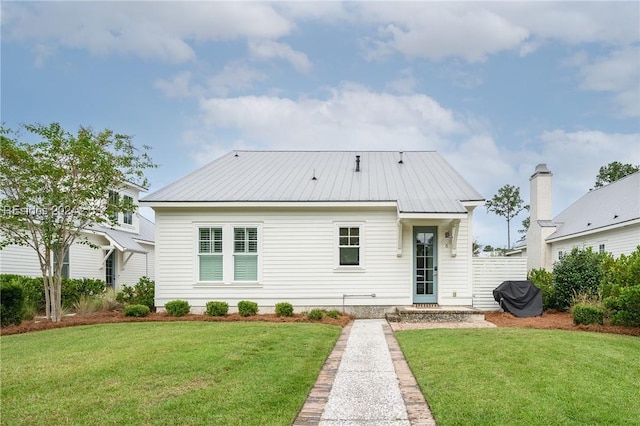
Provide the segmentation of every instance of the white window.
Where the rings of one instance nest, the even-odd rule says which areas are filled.
[[[364,225],[361,223],[336,223],[337,244],[336,249],[336,267],[339,269],[360,269],[364,268]]]
[[[118,213],[114,206],[118,203],[119,198],[119,194],[115,191],[109,191],[109,201],[108,205],[109,217],[113,222],[117,222],[118,220]]]
[[[258,281],[258,231],[256,227],[234,227],[234,281]]]
[[[255,285],[260,281],[261,273],[261,248],[260,244],[261,234],[261,225],[255,224],[213,224],[199,224],[195,225],[197,258],[194,272],[197,282],[204,284],[230,284],[234,283]]]
[[[599,250],[598,250],[600,254],[606,253],[605,252],[605,243],[600,243],[599,246]]]
[[[222,228],[216,227],[200,227],[198,233],[199,281],[223,281],[223,235]]]
[[[134,224],[133,223],[133,213],[132,211],[128,211],[123,213],[123,223],[130,225]],[[133,198],[129,196],[125,195],[123,196],[125,201],[131,203],[133,202]]]
[[[66,278],[68,279],[70,275],[69,272],[69,250],[68,249],[64,257],[62,265],[61,276],[62,278]],[[53,266],[54,270],[58,267],[57,257],[54,252]]]
[[[564,255],[564,253],[561,249],[559,252],[558,250],[558,258],[559,260],[563,259]]]

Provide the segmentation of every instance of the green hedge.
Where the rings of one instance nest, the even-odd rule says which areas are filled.
[[[206,314],[213,316],[223,316],[227,315],[229,307],[228,303],[220,301],[211,301],[206,303]]]
[[[290,317],[293,315],[294,309],[292,304],[287,302],[280,302],[282,303],[277,303],[275,306],[275,312],[277,316],[282,317]]]
[[[24,294],[23,289],[20,285],[13,282],[3,282],[0,286],[0,325],[4,327],[11,324],[20,324],[22,320],[24,305]]]
[[[574,324],[582,324],[586,325],[593,324],[598,324],[603,325],[604,323],[605,312],[602,308],[591,305],[577,304],[573,306],[573,320]]]
[[[238,311],[240,315],[240,316],[245,317],[256,315],[258,312],[258,304],[254,302],[245,300],[238,302]]]
[[[138,304],[147,306],[151,311],[155,311],[155,282],[148,277],[144,276],[139,279],[139,281],[133,286],[123,285],[116,296],[116,301],[127,304]]]
[[[167,312],[170,316],[180,317],[185,315],[190,312],[190,306],[188,302],[184,300],[173,300],[165,304],[165,308]]]
[[[619,296],[611,296],[605,299],[604,302],[605,307],[611,312],[611,323],[615,325],[620,325],[634,327],[640,327],[640,285],[638,285],[629,287],[619,288]]]
[[[130,305],[126,306],[124,310],[124,314],[125,316],[136,317],[145,317],[149,315],[150,314],[150,310],[148,306],[139,304],[133,304],[135,305]]]
[[[89,278],[77,279],[69,279],[63,278],[61,284],[61,301],[64,308],[70,309],[80,300],[81,296],[90,297],[102,294],[106,288],[106,283],[102,280]],[[44,311],[45,307],[45,299],[43,277],[33,277],[11,274],[0,274],[0,283],[14,282],[22,287],[24,295],[25,304],[33,306],[40,312]]]

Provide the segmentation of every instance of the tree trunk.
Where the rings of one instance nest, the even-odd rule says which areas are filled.
[[[49,277],[44,275],[43,280],[45,299],[45,314],[47,319],[51,319],[51,303],[50,292]]]
[[[509,249],[511,248],[510,239],[510,219],[507,219],[508,237],[508,242],[507,249]]]

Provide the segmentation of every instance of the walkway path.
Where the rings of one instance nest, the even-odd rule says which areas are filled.
[[[435,425],[431,412],[400,350],[394,335],[386,320],[356,320],[344,330],[321,372],[317,381],[299,415],[293,425],[318,425],[322,426],[345,425]]]

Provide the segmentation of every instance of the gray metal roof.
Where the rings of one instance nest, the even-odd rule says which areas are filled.
[[[438,153],[431,151],[412,151],[403,153],[400,165],[400,152],[380,151],[233,151],[169,185],[143,198],[142,202],[302,202],[385,201],[397,202],[400,212],[425,213],[456,213],[467,212],[461,201],[484,201],[483,197],[464,180]],[[360,155],[360,171],[356,172],[356,155]]]
[[[116,245],[119,250],[140,253],[147,253],[149,252],[138,243],[145,243],[154,244],[154,223],[140,215],[139,220],[140,233],[136,233],[120,230],[113,229],[102,225],[97,225],[90,228],[91,230],[103,235],[110,241]]]
[[[601,228],[624,223],[640,218],[640,171],[605,186],[591,191],[586,194],[568,207],[553,219],[558,229],[548,237],[547,241]]]

